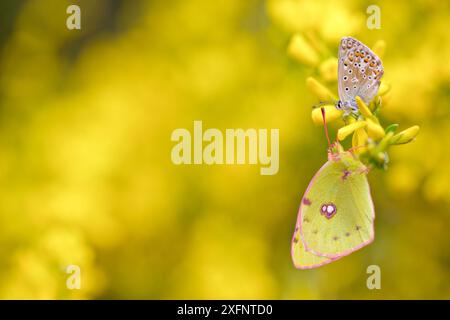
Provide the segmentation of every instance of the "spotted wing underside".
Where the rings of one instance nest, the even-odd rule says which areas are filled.
[[[374,235],[373,226],[375,215],[365,170],[350,170],[348,165],[343,160],[329,160],[316,174],[312,180],[302,200],[300,207],[293,242],[297,235],[305,251],[318,257],[333,260],[349,254],[373,241]],[[319,262],[332,262],[327,260],[319,260]]]
[[[339,48],[338,79],[338,91],[341,102],[349,102],[354,100],[356,96],[360,96],[365,103],[370,103],[377,93],[380,85],[380,80],[384,73],[382,63],[378,56],[374,53],[365,45],[359,41],[351,37],[344,37],[341,41]]]
[[[338,259],[333,259],[325,257],[318,256],[311,253],[305,250],[305,248],[301,239],[300,232],[298,226],[294,233],[292,241],[291,253],[293,262],[296,268],[301,269],[310,269],[322,266],[330,263]]]

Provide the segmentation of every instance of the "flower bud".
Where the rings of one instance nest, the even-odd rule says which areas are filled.
[[[391,86],[384,81],[382,82],[381,82],[378,92],[377,96],[382,96],[389,92],[391,87]]]
[[[319,72],[321,76],[321,78],[328,82],[330,81],[334,81],[337,79],[338,67],[338,62],[336,58],[329,58],[321,63],[319,67]]]
[[[355,130],[352,140],[352,149],[353,147],[356,154],[360,154],[366,151],[367,148],[364,146],[367,144],[368,136],[366,131],[365,128],[360,128]]]
[[[356,130],[360,128],[362,128],[366,126],[366,122],[364,121],[356,121],[339,129],[338,132],[338,140],[342,141],[343,140],[349,135],[353,133]]]
[[[306,84],[307,88],[319,98],[319,101],[336,101],[337,99],[331,92],[330,90],[315,79],[312,77],[308,77],[306,80]]]
[[[297,34],[292,37],[287,49],[289,55],[304,64],[314,67],[318,65],[319,61],[319,57],[317,53],[313,47],[306,41],[302,35]]]
[[[321,107],[314,108],[312,112],[312,119],[314,124],[319,125],[323,125],[323,120],[322,115],[321,108],[325,108],[325,114],[326,122],[328,123],[340,118],[341,118],[342,114],[342,111],[337,109],[334,105],[329,104]]]
[[[357,95],[355,99],[358,106],[360,112],[365,118],[369,118],[373,117],[372,113],[368,107],[362,99],[358,96]]]
[[[390,143],[391,144],[395,145],[400,144],[405,144],[410,142],[416,137],[419,132],[420,128],[420,127],[416,125],[402,131],[391,138]]]
[[[381,125],[369,118],[367,120],[366,118],[367,126],[368,136],[374,139],[374,140],[378,140],[382,139],[385,135],[385,132]]]

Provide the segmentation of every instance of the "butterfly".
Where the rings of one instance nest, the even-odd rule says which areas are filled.
[[[339,100],[336,104],[336,108],[343,110],[347,113],[358,113],[358,108],[355,99],[358,95],[367,105],[371,102],[377,93],[380,85],[380,80],[384,73],[383,65],[379,57],[369,49],[366,45],[354,38],[350,37],[344,37],[341,40],[338,52],[338,86]]]
[[[291,247],[291,254],[294,265],[300,269],[310,269],[330,263],[359,249],[371,243],[374,239],[374,226],[375,212],[367,177],[368,168],[356,158],[352,152],[343,150],[342,146],[336,142],[329,152],[327,161],[319,170],[312,179],[301,201]]]

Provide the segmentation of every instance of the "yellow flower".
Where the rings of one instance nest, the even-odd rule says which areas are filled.
[[[379,124],[371,118],[367,118],[366,120],[367,124],[367,129],[369,137],[373,138],[374,140],[378,140],[382,139],[385,135],[385,132],[381,125]]]
[[[354,153],[359,154],[364,153],[367,149],[366,145],[368,140],[368,136],[366,131],[365,128],[360,128],[355,130],[352,140],[352,146],[354,149]]]
[[[344,140],[347,136],[351,134],[356,130],[362,128],[363,128],[366,126],[366,122],[364,121],[356,121],[339,129],[338,132],[338,138],[340,141]]]
[[[379,143],[376,147],[377,152],[382,153],[386,151],[389,146],[391,138],[394,136],[393,132],[388,132],[385,136]]]
[[[411,142],[417,135],[420,129],[420,127],[416,125],[415,125],[399,133],[392,137],[391,141],[390,139],[390,144],[395,145],[401,144],[405,144]]]
[[[387,81],[382,81],[379,88],[378,92],[378,96],[383,96],[390,91],[391,86],[387,83],[385,82]]]
[[[318,65],[319,61],[319,57],[317,53],[313,47],[306,41],[302,35],[297,34],[292,37],[287,50],[289,55],[294,58],[307,65],[314,67]]]
[[[337,98],[328,88],[323,85],[313,77],[308,77],[306,80],[306,84],[308,89],[318,97],[320,101],[335,101],[338,99]]]
[[[328,123],[338,119],[341,118],[343,112],[339,110],[333,105],[329,104],[330,105],[325,105],[320,108],[314,108],[311,115],[312,117],[313,123],[317,125],[322,125],[323,123],[322,113],[321,108],[324,108],[326,121]]]
[[[338,61],[337,59],[333,57],[326,60],[321,63],[319,67],[319,72],[321,76],[322,79],[328,82],[337,80],[338,65]]]
[[[355,99],[359,109],[360,113],[366,118],[373,118],[373,114],[372,113],[368,107],[362,99],[358,96],[356,96],[356,99]]]

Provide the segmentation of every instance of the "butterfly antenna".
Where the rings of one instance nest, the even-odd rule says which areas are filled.
[[[329,137],[327,126],[325,114],[325,110],[322,106],[321,109],[321,111],[324,125],[324,129],[328,144],[328,146],[331,150],[331,143]]]

